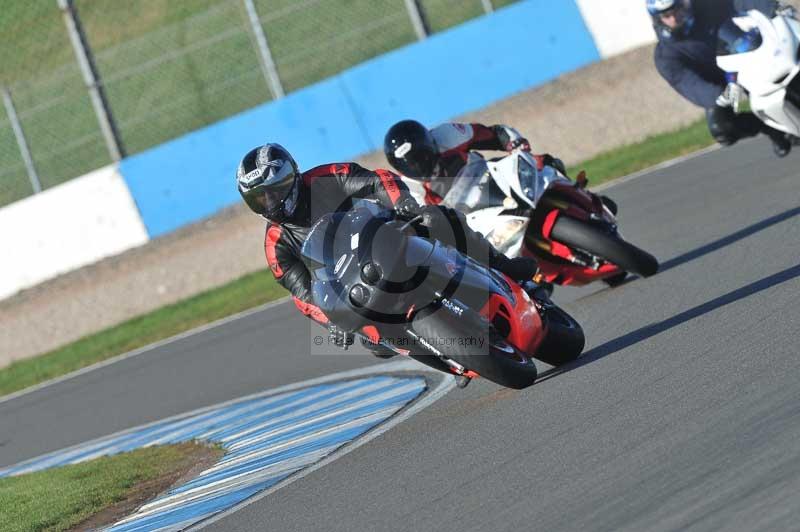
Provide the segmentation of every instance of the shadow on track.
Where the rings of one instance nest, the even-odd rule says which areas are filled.
[[[785,282],[800,277],[800,265],[796,265],[733,291],[659,322],[645,326],[596,347],[585,353],[575,361],[569,364],[543,372],[536,382],[539,383],[588,364],[680,325],[718,309]]]
[[[751,225],[727,236],[671,259],[661,264],[658,272],[661,273],[711,253],[768,228],[783,222],[800,214],[800,207],[796,207]]]

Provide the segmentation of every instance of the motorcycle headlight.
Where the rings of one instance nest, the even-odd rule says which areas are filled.
[[[503,252],[510,248],[522,238],[527,220],[521,219],[511,219],[509,220],[504,220],[487,235],[487,239],[497,250]]]

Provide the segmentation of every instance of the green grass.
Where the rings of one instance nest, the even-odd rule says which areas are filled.
[[[699,150],[715,143],[709,133],[706,120],[702,119],[687,127],[674,131],[652,136],[641,142],[621,147],[602,154],[569,169],[569,175],[574,176],[581,170],[585,170],[591,186],[647,168],[660,162]]]
[[[270,272],[266,270],[249,275],[220,287],[131,320],[109,329],[92,335],[53,351],[30,359],[18,361],[0,371],[0,396],[16,391],[176,334],[281,297],[287,293],[274,281]],[[608,152],[570,169],[570,175],[576,175],[578,170],[585,169],[592,185],[596,185],[613,178],[622,176],[707,146],[713,142],[703,120],[680,130],[651,137],[641,142]]]
[[[144,0],[130,3],[117,0],[74,0],[80,16],[127,152],[134,154],[272,99],[262,74],[242,0]],[[0,85],[9,85],[44,189],[50,187],[111,162],[73,53],[62,16],[53,1],[6,0],[0,13]],[[290,92],[333,75],[349,67],[416,40],[404,3],[399,0],[254,0],[285,90]],[[0,207],[33,193],[5,113],[0,110]],[[479,0],[424,0],[433,31],[439,31],[483,14]],[[514,0],[497,0],[498,8]]]
[[[150,447],[119,455],[101,458],[80,464],[72,465],[19,476],[0,479],[0,530],[10,532],[39,530],[54,531],[68,530],[100,511],[114,504],[129,498],[142,488],[141,484],[188,470],[194,462],[196,457],[210,452],[196,444],[184,444],[177,446]],[[211,451],[221,455],[221,450]]]
[[[65,374],[89,365],[230,315],[259,305],[286,295],[285,290],[277,284],[267,269],[244,277],[225,285],[133,319],[111,328],[86,337],[58,349],[36,357],[15,362],[0,371],[0,396],[4,395]]]

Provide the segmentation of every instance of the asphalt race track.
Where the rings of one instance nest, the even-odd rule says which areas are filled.
[[[701,156],[612,187],[606,192],[620,204],[622,233],[662,259],[663,271],[653,278],[630,282],[618,288],[562,289],[555,296],[583,325],[589,342],[579,362],[560,371],[545,371],[538,385],[518,393],[478,380],[464,390],[455,390],[400,425],[294,483],[210,524],[205,530],[568,530],[791,530],[800,520],[800,352],[795,339],[800,323],[800,154],[778,161],[763,139]],[[309,356],[311,325],[285,303],[0,404],[0,467],[137,425],[289,383],[380,362],[369,357],[348,355]]]

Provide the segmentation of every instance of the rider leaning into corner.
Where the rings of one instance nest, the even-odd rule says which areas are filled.
[[[744,138],[764,133],[772,140],[774,151],[778,157],[784,157],[791,151],[792,143],[786,134],[768,126],[751,113],[735,114],[732,107],[741,88],[732,80],[728,82],[726,75],[716,64],[717,33],[720,26],[736,14],[756,9],[771,17],[781,10],[792,10],[781,6],[774,0],[646,0],[647,8],[652,18],[658,41],[655,51],[655,65],[662,77],[684,98],[705,109],[710,133],[719,144],[729,146]]]
[[[450,231],[437,231],[437,227],[460,225],[465,237],[465,249],[459,249],[474,259],[500,271],[512,279],[521,282],[531,279],[537,271],[536,261],[528,258],[510,259],[497,251],[478,233],[470,230],[462,214],[443,207],[420,207],[398,176],[386,170],[368,170],[352,162],[324,164],[301,173],[291,154],[280,145],[271,143],[251,150],[244,156],[237,170],[237,188],[249,208],[267,220],[265,251],[268,264],[276,280],[290,292],[297,307],[302,313],[328,329],[330,342],[345,349],[354,341],[353,331],[342,330],[330,321],[313,302],[311,295],[311,276],[301,259],[301,249],[314,223],[324,214],[351,209],[354,199],[374,199],[406,220],[421,216],[431,235],[447,242]],[[379,345],[366,345],[378,356],[387,356],[393,352]]]
[[[445,123],[430,130],[415,120],[403,120],[393,125],[388,131],[384,140],[384,153],[392,167],[406,177],[420,180],[425,190],[425,203],[429,205],[439,205],[447,193],[460,170],[469,163],[473,150],[502,150],[510,152],[517,148],[527,151],[531,150],[528,140],[513,128],[503,125],[486,126],[481,124]],[[540,166],[545,165],[552,166],[566,175],[566,170],[561,160],[555,158],[548,154],[535,157]]]

